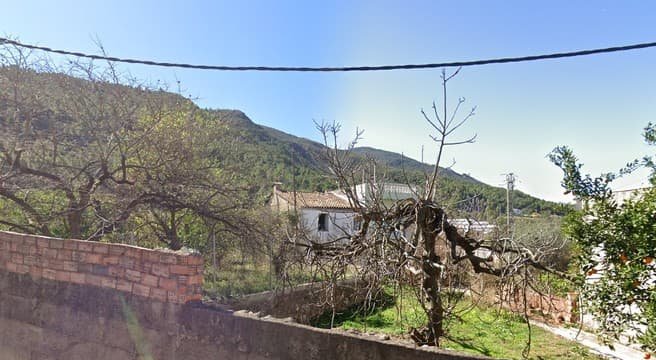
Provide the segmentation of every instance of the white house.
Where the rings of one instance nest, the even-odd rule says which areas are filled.
[[[382,200],[397,200],[416,197],[417,195],[417,189],[406,184],[398,183],[390,183],[387,182],[383,183],[377,183],[373,184],[369,183],[363,183],[355,185],[354,190],[355,194],[360,202],[365,203],[365,204],[375,198]]]
[[[318,242],[327,242],[339,239],[346,241],[349,235],[359,229],[360,223],[348,200],[338,192],[286,192],[279,189],[274,185],[272,197],[269,203],[272,209],[279,212],[291,212],[297,209],[301,226]]]

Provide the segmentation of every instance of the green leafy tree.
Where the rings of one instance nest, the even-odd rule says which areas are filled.
[[[564,171],[563,187],[583,202],[583,211],[566,219],[564,230],[575,242],[578,248],[579,282],[583,289],[585,303],[600,325],[601,336],[607,340],[625,335],[635,338],[651,351],[656,350],[656,246],[656,187],[656,168],[652,157],[648,156],[632,162],[616,173],[608,173],[595,177],[581,174],[582,166],[570,148],[558,146],[548,157]],[[636,193],[632,200],[619,204],[614,200],[609,185],[613,180],[642,166],[650,168],[652,172],[650,178],[652,187]],[[651,123],[645,128],[644,139],[650,145],[656,145],[656,127]]]

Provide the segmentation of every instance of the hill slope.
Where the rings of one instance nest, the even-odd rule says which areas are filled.
[[[255,123],[239,110],[223,110],[201,109],[189,101],[175,94],[163,91],[149,91],[138,88],[100,82],[92,82],[61,74],[30,71],[25,73],[26,96],[45,99],[42,110],[34,120],[44,131],[57,129],[65,122],[72,124],[85,120],[75,118],[80,114],[70,111],[76,107],[54,108],[49,104],[64,103],[69,100],[60,101],[65,95],[57,91],[57,83],[68,82],[69,88],[84,94],[91,92],[97,96],[120,89],[125,90],[126,99],[132,98],[135,103],[155,99],[171,104],[185,104],[206,115],[219,126],[226,128],[215,141],[228,145],[225,153],[216,154],[217,160],[228,170],[235,174],[234,181],[249,188],[263,200],[269,193],[272,182],[280,181],[289,189],[295,186],[298,190],[321,191],[335,189],[337,185],[329,170],[324,156],[325,148],[322,144]],[[492,215],[505,212],[505,190],[487,185],[469,176],[460,174],[445,168],[439,184],[438,198],[446,207],[487,211]],[[375,159],[379,165],[376,169],[379,179],[384,175],[390,181],[423,185],[426,173],[432,172],[433,166],[384,150],[363,147],[354,149],[354,156],[364,160],[366,156]],[[515,207],[526,213],[546,211],[556,213],[565,212],[562,205],[544,201],[516,191],[514,198]],[[86,144],[85,134],[70,134],[81,144]],[[7,72],[13,69],[3,68]],[[9,106],[0,102],[0,106]]]
[[[229,134],[239,139],[238,158],[233,160],[243,165],[240,171],[247,175],[253,185],[257,185],[263,194],[268,194],[270,185],[274,182],[282,182],[284,187],[291,191],[293,182],[298,191],[321,191],[335,189],[336,183],[329,171],[327,162],[324,158],[325,148],[323,144],[286,133],[276,129],[256,124],[242,112],[237,110],[206,110],[219,121],[230,128]],[[467,175],[460,174],[450,169],[442,169],[438,198],[448,207],[471,211],[485,212],[492,217],[506,212],[506,196],[505,189],[488,185]],[[372,158],[381,166],[377,173],[383,174],[391,181],[416,184],[423,184],[426,173],[431,173],[435,166],[404,157],[400,154],[368,147],[359,147],[354,149],[354,156]],[[533,212],[563,214],[568,210],[564,205],[550,202],[516,191],[514,195],[514,208],[527,215]]]

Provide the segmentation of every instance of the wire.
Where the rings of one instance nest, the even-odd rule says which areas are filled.
[[[207,70],[230,71],[267,71],[290,72],[339,72],[362,71],[379,71],[425,69],[449,67],[459,67],[494,64],[512,63],[561,58],[566,58],[649,48],[656,47],[656,42],[642,43],[613,47],[536,55],[516,57],[510,57],[465,61],[460,61],[436,63],[414,64],[367,66],[325,67],[265,66],[235,66],[213,65],[199,65],[183,63],[174,63],[122,58],[55,49],[49,47],[26,44],[13,40],[0,37],[0,44],[8,44],[24,48],[77,57],[116,62],[154,66]]]

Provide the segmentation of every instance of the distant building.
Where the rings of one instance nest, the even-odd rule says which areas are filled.
[[[268,204],[274,211],[283,212],[293,212],[296,207],[300,224],[316,242],[326,242],[347,237],[359,229],[359,221],[348,200],[338,192],[295,192],[288,192],[278,189],[277,185],[274,185],[272,197]]]
[[[398,183],[362,183],[354,186],[354,191],[359,201],[365,204],[375,199],[396,201],[398,200],[417,197],[417,187],[412,187],[406,184]]]
[[[638,188],[622,190],[612,191],[612,199],[619,205],[623,205],[627,201],[633,199],[639,199],[645,191],[649,190],[649,187],[642,187]],[[580,210],[584,207],[584,202],[580,199],[577,198],[574,205],[576,210]]]

